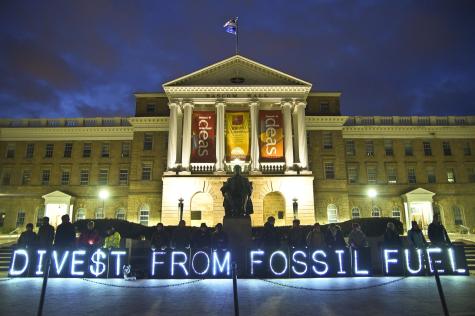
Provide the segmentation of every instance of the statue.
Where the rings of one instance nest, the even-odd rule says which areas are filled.
[[[225,215],[233,217],[240,217],[247,216],[253,213],[253,207],[251,199],[252,189],[252,183],[245,177],[241,175],[241,168],[238,164],[234,168],[234,175],[228,179],[223,185],[221,189],[224,199],[223,205],[225,210]]]

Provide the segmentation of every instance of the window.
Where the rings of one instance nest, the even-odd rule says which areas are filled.
[[[375,206],[374,208],[373,206],[371,213],[371,217],[381,217],[381,210],[380,208]]]
[[[42,206],[38,208],[37,213],[36,223],[36,227],[40,227],[42,224],[42,220],[45,214],[45,210],[44,206]]]
[[[126,220],[126,213],[125,209],[121,208],[116,211],[116,219],[121,220]]]
[[[55,144],[46,144],[45,149],[45,158],[51,158],[53,157],[54,145]]]
[[[202,211],[190,211],[190,219],[193,220],[201,220],[202,218]]]
[[[33,158],[35,145],[31,143],[29,144],[27,144],[26,148],[25,157],[29,159]]]
[[[355,144],[353,140],[350,140],[346,141],[346,154],[349,156],[354,156],[355,154]]]
[[[324,165],[325,179],[335,179],[335,173],[334,166],[333,162],[324,162]]]
[[[404,145],[405,151],[405,156],[413,156],[413,149],[411,141],[406,141]]]
[[[15,156],[15,144],[8,144],[6,150],[6,158],[14,158]]]
[[[11,170],[7,169],[4,169],[2,175],[2,185],[10,185],[11,183]]]
[[[361,217],[361,213],[359,208],[357,207],[353,207],[351,211],[352,219],[356,219]]]
[[[150,163],[143,163],[142,166],[142,175],[141,179],[144,180],[151,180],[152,178],[152,164]]]
[[[415,184],[417,182],[416,179],[416,174],[415,169],[414,167],[410,167],[407,169],[408,179],[408,183],[411,184]]]
[[[44,169],[46,170],[42,170],[41,180],[41,184],[43,185],[47,185],[49,184],[50,176],[50,170],[48,169]]]
[[[338,213],[337,208],[335,204],[329,204],[327,207],[327,213],[328,223],[337,223],[338,221]]]
[[[473,183],[475,183],[475,168],[473,167],[469,167],[468,169],[467,167],[467,172],[468,182]]]
[[[122,185],[127,185],[128,183],[128,169],[120,169],[119,174],[119,184]]]
[[[69,185],[70,181],[70,170],[62,170],[61,179],[61,185]]]
[[[470,156],[471,154],[471,147],[469,142],[466,142],[464,145],[464,155],[466,156]]]
[[[22,185],[29,185],[31,182],[31,174],[32,174],[31,170],[27,169],[25,170],[23,170],[22,177]]]
[[[351,183],[357,183],[358,181],[358,168],[355,166],[348,166],[348,182]]]
[[[430,184],[436,183],[436,179],[435,168],[433,167],[427,167],[426,171],[427,173],[427,182]]]
[[[423,148],[425,157],[426,156],[432,156],[432,151],[430,142],[423,142]]]
[[[377,182],[377,170],[376,166],[367,166],[367,177],[368,183],[372,183],[373,184]]]
[[[453,168],[448,168],[447,171],[447,181],[450,183],[454,183],[456,182],[455,173]]]
[[[76,217],[76,221],[80,220],[84,220],[86,217],[86,210],[84,208],[80,208],[77,210]]]
[[[104,210],[101,206],[100,208],[96,208],[95,215],[95,219],[104,219],[105,217]]]
[[[373,141],[366,141],[365,143],[365,147],[367,156],[374,156],[374,146]]]
[[[397,182],[397,172],[396,167],[390,166],[388,167],[387,168],[387,179],[389,184],[396,184]]]
[[[108,143],[102,143],[101,150],[101,157],[104,158],[109,158],[110,156],[110,144]]]
[[[98,180],[98,185],[107,185],[108,183],[108,171],[110,170],[103,168],[102,167],[99,171]]]
[[[24,225],[25,219],[25,211],[21,210],[17,213],[16,227],[22,227]]]
[[[155,113],[155,104],[147,104],[146,107],[146,112],[149,114],[151,114]]]
[[[394,152],[393,151],[393,142],[394,141],[385,139],[384,141],[385,155],[388,156],[393,156]]]
[[[401,216],[401,212],[399,207],[393,207],[391,217],[394,218],[399,219],[400,221]]]
[[[454,224],[457,225],[463,225],[464,222],[463,219],[462,213],[459,207],[458,206],[454,206],[453,208],[454,218]]]
[[[147,134],[144,134],[143,150],[152,150],[153,144],[153,134],[145,133]]]
[[[330,107],[328,102],[321,102],[320,105],[320,110],[321,114],[329,114],[330,112]]]
[[[64,158],[71,158],[73,145],[72,143],[66,143],[64,146]]]
[[[123,142],[121,148],[121,157],[124,158],[128,158],[130,155],[130,143],[128,142]]]
[[[143,206],[140,208],[139,215],[139,222],[141,225],[148,226],[149,222],[149,216],[150,212],[148,206]]]
[[[84,143],[83,146],[83,157],[85,158],[87,158],[91,157],[92,148],[92,144],[90,143]]]
[[[323,132],[323,149],[332,149],[333,147],[332,137],[332,133],[330,132]]]
[[[80,172],[80,185],[88,185],[89,183],[89,170],[87,169],[82,169]]]
[[[451,156],[452,154],[450,144],[449,142],[443,142],[443,150],[444,156]]]

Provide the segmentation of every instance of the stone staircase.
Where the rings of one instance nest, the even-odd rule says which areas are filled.
[[[2,246],[4,247],[0,247],[0,276],[3,277],[7,275],[13,251],[13,248],[10,246]]]
[[[464,244],[465,254],[466,255],[467,265],[471,275],[474,275],[475,273],[475,244]]]

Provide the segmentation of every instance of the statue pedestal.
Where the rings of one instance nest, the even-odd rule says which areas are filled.
[[[232,257],[232,261],[236,262],[238,267],[238,275],[240,276],[245,274],[247,267],[246,261],[247,255],[252,243],[252,237],[251,220],[249,216],[243,217],[232,217],[224,216],[223,221],[223,228],[224,232],[228,235],[228,242]]]

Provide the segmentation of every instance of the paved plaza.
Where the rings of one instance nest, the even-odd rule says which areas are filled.
[[[240,311],[241,315],[367,315],[443,315],[434,279],[430,277],[393,278],[385,277],[372,278],[310,279],[275,279],[271,283],[256,279],[238,280]],[[46,297],[44,315],[148,315],[233,315],[232,280],[141,280],[135,281],[109,280],[49,279]],[[0,281],[0,315],[36,315],[42,279],[25,278]],[[475,315],[475,277],[450,276],[441,278],[443,284],[451,315]],[[346,291],[341,289],[354,289]]]

